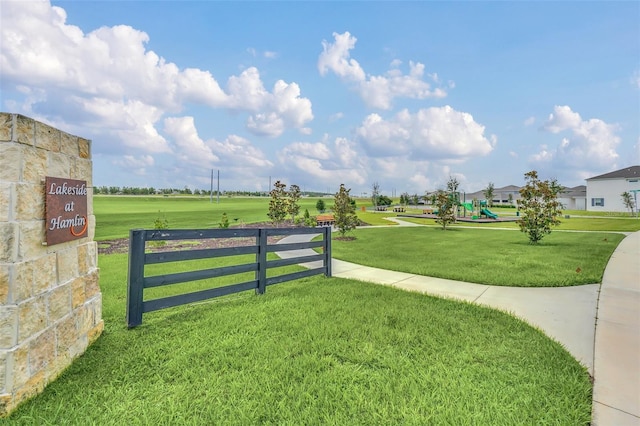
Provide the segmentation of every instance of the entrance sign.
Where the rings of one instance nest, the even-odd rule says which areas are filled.
[[[88,228],[87,203],[87,186],[85,181],[63,178],[45,177],[45,210],[46,244],[52,245],[86,237]]]

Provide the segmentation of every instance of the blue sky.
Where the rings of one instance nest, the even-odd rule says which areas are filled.
[[[585,178],[640,163],[640,2],[339,2],[15,1],[0,0],[0,110],[29,116],[93,141],[94,185],[208,188],[211,170],[219,171],[222,190],[268,190],[269,179],[299,185],[302,189],[335,192],[342,182],[359,196],[378,182],[383,193],[422,193],[442,187],[450,175],[458,178],[464,191],[477,191],[492,181],[496,187],[523,184],[523,174],[535,168],[543,178],[556,178],[567,187],[583,184]]]

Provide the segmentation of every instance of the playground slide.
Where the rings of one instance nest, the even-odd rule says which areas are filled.
[[[481,210],[481,214],[487,216],[488,218],[497,219],[498,217],[498,215],[485,208],[484,208],[482,209]]]
[[[468,202],[464,202],[466,203],[460,203],[460,205],[464,207],[468,212],[473,212],[473,207],[472,203]]]

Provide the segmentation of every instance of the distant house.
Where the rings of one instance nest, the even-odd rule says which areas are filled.
[[[562,209],[571,210],[586,210],[586,192],[587,188],[585,185],[581,185],[571,188],[564,188],[558,196],[558,199],[562,205]]]
[[[495,188],[494,191],[493,204],[506,205],[515,205],[517,200],[521,198],[520,193],[520,187],[513,185],[509,185],[501,188]]]
[[[638,193],[633,191],[640,191],[640,165],[625,168],[597,176],[587,179],[586,192],[587,211],[595,211],[624,212],[629,210],[624,205],[622,199],[621,194],[628,191],[633,195]]]
[[[502,205],[516,205],[516,201],[521,198],[519,193],[520,187],[513,185],[509,185],[504,187],[498,188],[494,188],[492,204],[497,206]],[[465,194],[466,201],[470,201],[474,199],[479,200],[487,200],[484,194],[484,190]]]

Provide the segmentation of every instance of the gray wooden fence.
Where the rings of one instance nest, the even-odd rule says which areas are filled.
[[[138,229],[130,231],[128,278],[127,307],[126,319],[129,329],[142,324],[142,314],[162,309],[253,289],[258,294],[263,294],[267,286],[319,274],[331,276],[331,228],[270,228],[248,229],[175,230],[144,230]],[[182,294],[149,300],[144,300],[144,289],[243,273],[255,271],[255,279],[249,281]],[[145,276],[145,265],[229,256],[245,255],[255,253],[255,262],[207,269],[150,276]],[[237,239],[246,237],[255,238],[255,244],[245,246],[153,252],[147,252],[147,242],[176,240]],[[283,244],[269,244],[268,237],[275,236],[304,235],[305,234],[321,234],[323,240]],[[271,268],[318,261],[322,266],[267,278],[267,270]],[[312,254],[308,251],[302,255],[267,261],[267,253],[322,247],[322,254]]]

